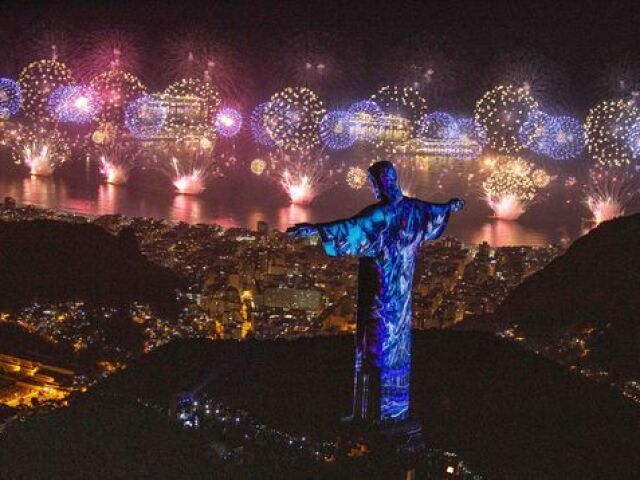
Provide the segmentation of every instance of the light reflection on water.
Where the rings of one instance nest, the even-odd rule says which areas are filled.
[[[355,192],[338,188],[326,193],[309,206],[286,205],[286,200],[275,189],[254,195],[245,195],[255,187],[251,185],[214,196],[195,197],[186,195],[170,195],[167,190],[146,190],[137,186],[117,186],[98,183],[83,171],[79,178],[58,174],[48,178],[0,174],[0,197],[9,196],[16,198],[19,204],[31,204],[42,207],[65,210],[81,214],[98,215],[121,213],[127,216],[147,216],[191,223],[216,223],[226,227],[245,227],[255,229],[258,221],[265,221],[282,232],[295,223],[326,221],[354,214],[374,200],[368,191]],[[568,243],[580,234],[579,218],[575,218],[575,225],[549,217],[546,205],[526,214],[519,223],[488,218],[489,212],[482,203],[474,199],[468,199],[467,208],[451,220],[447,233],[467,243],[478,243],[486,241],[495,246],[514,245],[546,245],[550,243]],[[443,201],[442,194],[435,190],[433,201]],[[451,196],[462,195],[453,188],[446,187]],[[571,212],[564,212],[565,218],[572,219]]]
[[[478,230],[473,235],[471,243],[479,243],[486,241],[492,245],[512,245],[519,244],[542,245],[548,243],[548,235],[543,232],[530,230],[515,222],[497,219],[495,219],[490,222],[485,224]]]

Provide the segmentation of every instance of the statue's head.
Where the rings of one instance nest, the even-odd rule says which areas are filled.
[[[388,161],[378,161],[369,167],[368,172],[369,173],[368,177],[376,196],[380,200],[384,200],[393,201],[402,197],[402,193],[398,184],[398,178],[396,170],[393,164]]]

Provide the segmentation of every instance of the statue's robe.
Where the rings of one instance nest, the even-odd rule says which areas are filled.
[[[368,207],[351,218],[317,225],[325,252],[331,256],[360,256],[358,282],[356,348],[353,419],[374,423],[400,422],[408,417],[410,384],[412,309],[411,295],[416,257],[420,246],[424,241],[437,239],[447,226],[450,210],[449,204],[435,204],[403,196],[395,202],[383,201]]]

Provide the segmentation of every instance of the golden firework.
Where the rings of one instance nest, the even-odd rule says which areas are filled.
[[[100,116],[101,120],[123,125],[124,119],[124,110],[127,104],[141,96],[146,94],[147,90],[138,77],[132,74],[116,68],[104,72],[91,79],[90,84],[100,97],[104,106]]]
[[[477,103],[474,113],[475,118],[479,125],[486,130],[489,147],[500,153],[516,153],[524,148],[519,139],[520,128],[530,115],[538,111],[538,105],[534,98],[530,95],[527,89],[515,87],[511,85],[504,86],[500,85],[485,93]]]
[[[42,121],[51,120],[47,107],[48,100],[51,93],[59,86],[68,85],[73,83],[73,78],[71,70],[63,63],[53,60],[45,59],[31,63],[22,70],[18,77],[18,81],[22,94],[23,99],[22,108],[25,113],[25,115],[36,121]]]
[[[252,161],[250,165],[250,169],[253,174],[260,176],[264,171],[266,167],[266,163],[263,159],[257,158]]]
[[[537,188],[545,188],[549,185],[551,181],[551,177],[545,170],[541,169],[535,169],[531,174],[531,179],[534,184]]]
[[[585,130],[587,134],[587,143],[588,149],[592,156],[600,165],[618,167],[632,164],[633,154],[628,144],[629,133],[640,112],[633,104],[623,100],[616,101],[605,101],[590,109],[585,121]]]
[[[265,108],[264,117],[264,124],[267,134],[278,146],[287,151],[305,153],[320,145],[321,141],[318,129],[321,120],[326,112],[322,101],[316,93],[305,87],[288,87],[283,90],[274,94]]]
[[[346,184],[353,189],[358,190],[364,187],[367,183],[368,176],[367,172],[363,169],[359,167],[350,167],[346,174]]]
[[[184,78],[175,82],[165,89],[164,94],[174,97],[196,97],[205,101],[206,115],[206,120],[209,124],[214,120],[215,114],[218,110],[221,104],[221,97],[217,88],[209,82],[201,80],[197,78]]]

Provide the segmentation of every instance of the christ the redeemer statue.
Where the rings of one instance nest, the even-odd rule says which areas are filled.
[[[453,199],[444,204],[430,203],[404,196],[399,188],[396,170],[391,162],[381,161],[369,167],[369,180],[379,202],[369,206],[353,217],[328,223],[312,224],[298,224],[287,231],[294,237],[320,236],[325,252],[331,256],[359,256],[359,263],[353,420],[374,424],[400,422],[408,418],[410,385],[412,310],[411,295],[416,256],[422,242],[439,238],[445,229],[450,213],[460,211],[464,205],[463,200]]]

